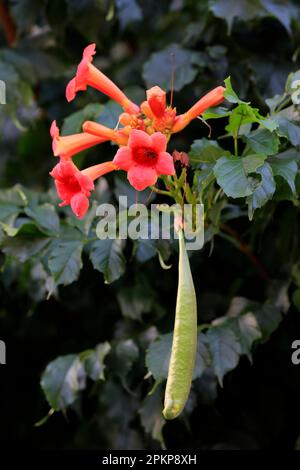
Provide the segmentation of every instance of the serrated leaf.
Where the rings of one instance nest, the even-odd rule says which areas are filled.
[[[59,240],[58,242],[53,244],[49,254],[48,263],[49,268],[58,286],[60,284],[66,285],[71,283],[78,279],[80,271],[82,267],[82,254],[83,244],[81,240]]]
[[[10,189],[0,189],[0,219],[2,222],[11,223],[20,212],[26,201],[22,197],[17,186]]]
[[[300,145],[300,126],[286,118],[280,117],[281,118],[277,118],[278,125],[277,134],[280,136],[285,137],[290,140],[291,144],[295,146]]]
[[[243,159],[238,157],[221,157],[217,162],[214,168],[214,173],[216,177],[217,181],[219,185],[223,190],[227,196],[235,198],[243,197],[248,196],[253,193],[253,188],[246,174],[245,169],[243,165]]]
[[[224,80],[225,86],[225,90],[223,94],[226,99],[231,103],[242,103],[235,91],[233,90],[231,82],[231,77],[229,76]]]
[[[122,313],[125,317],[130,318],[136,320],[141,320],[142,313],[149,312],[151,309],[152,299],[150,290],[139,285],[138,286],[128,287],[122,289],[117,292],[117,297]]]
[[[229,120],[229,124],[225,128],[231,135],[236,136],[244,134],[249,134],[250,130],[250,126],[245,126],[251,124],[258,123],[262,126],[267,129],[271,132],[275,130],[278,126],[277,120],[271,118],[267,118],[261,115],[260,114],[258,108],[253,108],[247,103],[239,102],[238,106],[233,109],[230,115]]]
[[[88,351],[87,352],[82,359],[82,361],[84,364],[85,370],[88,377],[95,381],[100,380],[104,380],[104,372],[105,368],[104,361],[108,353],[110,352],[111,348],[110,344],[108,342],[104,342],[97,345],[94,350]]]
[[[261,176],[261,180],[259,184],[255,189],[251,195],[247,197],[248,211],[249,217],[251,221],[255,210],[262,207],[267,201],[271,199],[275,191],[276,187],[271,166],[267,163],[265,163],[260,167],[255,172]]]
[[[268,159],[268,163],[269,163],[272,169],[274,176],[280,176],[287,182],[293,193],[297,192],[296,191],[295,181],[298,170],[298,166],[293,156],[289,156],[289,153],[285,152],[281,154],[276,155],[278,156],[273,156]]]
[[[254,173],[261,166],[262,166],[267,157],[267,155],[259,154],[253,154],[245,156],[241,159],[243,164],[243,167],[246,173],[247,174]]]
[[[293,18],[298,18],[298,11],[295,5],[290,2],[279,0],[261,0],[261,4],[270,15],[275,17],[286,29],[291,34],[291,22]]]
[[[206,336],[211,354],[212,358],[212,366],[221,386],[223,385],[223,379],[225,374],[237,366],[241,352],[241,346],[236,336],[232,330],[225,326],[217,326],[208,330]]]
[[[101,240],[98,240],[93,243],[91,249],[90,256],[94,269],[96,269],[103,273],[105,282],[109,283],[114,281],[118,279],[125,271],[125,259],[122,251],[124,244],[124,240],[118,239],[105,239]]]
[[[246,355],[251,359],[251,350],[254,342],[262,338],[262,333],[259,327],[258,322],[256,318],[252,312],[247,312],[247,313],[240,315],[237,319],[239,330],[239,340],[241,347],[241,353]]]
[[[228,33],[230,33],[232,28],[233,23],[235,19],[240,19],[246,21],[253,19],[257,16],[261,16],[261,9],[260,2],[256,0],[238,0],[240,1],[232,0],[212,0],[209,5],[210,10],[212,11],[215,16],[224,19],[227,23],[228,29]]]
[[[128,340],[123,340],[118,342],[113,352],[111,368],[118,377],[124,382],[124,380],[132,368],[139,355],[139,350],[135,342],[131,339],[126,339]]]
[[[165,423],[162,413],[163,403],[163,387],[160,385],[156,387],[154,392],[149,395],[144,399],[140,408],[139,413],[142,425],[146,433],[150,434],[152,438],[160,442],[164,447],[164,442],[162,433],[162,429]]]
[[[203,138],[194,141],[191,147],[189,154],[190,163],[193,168],[198,168],[201,163],[214,163],[219,157],[229,155],[231,153],[221,148],[217,142],[218,141],[210,140]]]
[[[196,66],[201,66],[207,61],[206,57],[201,53],[186,49],[177,44],[171,44],[161,51],[153,53],[148,61],[144,64],[143,71],[143,77],[148,88],[157,85],[163,89],[169,91],[171,88],[171,82],[172,68],[174,65],[174,90],[177,91],[181,90],[184,86],[192,82],[196,76],[198,71]]]
[[[252,132],[247,135],[243,136],[243,141],[250,146],[253,151],[259,154],[263,154],[267,156],[272,155],[278,152],[279,140],[277,136],[271,133],[266,129],[262,129],[260,128]]]
[[[279,308],[272,304],[267,302],[254,312],[255,316],[257,319],[260,330],[261,330],[263,339],[267,340],[274,331],[276,330],[282,319],[282,316]]]
[[[45,204],[38,206],[26,208],[25,212],[29,216],[34,219],[41,228],[46,230],[51,233],[58,234],[59,232],[59,218],[53,206],[49,203],[45,203]]]
[[[167,378],[172,344],[173,333],[168,333],[161,336],[151,343],[146,353],[146,366],[153,376],[158,382]]]
[[[74,354],[69,354],[71,355],[62,356],[49,363],[42,375],[41,380],[41,386],[51,407],[56,411],[63,410],[68,406],[74,403],[78,396],[78,393],[85,388],[86,380],[86,376],[84,368],[78,356]]]

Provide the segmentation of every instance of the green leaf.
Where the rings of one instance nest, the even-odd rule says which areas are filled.
[[[262,333],[263,340],[267,340],[270,336],[277,328],[282,320],[282,316],[279,308],[267,301],[267,302],[254,312],[258,322],[259,327]]]
[[[86,380],[86,376],[84,368],[78,356],[74,354],[69,354],[71,355],[62,356],[49,363],[42,375],[41,380],[41,386],[51,407],[56,411],[63,410],[68,406],[74,403],[78,396],[78,393],[85,388]]]
[[[98,270],[104,274],[104,278],[106,283],[110,283],[118,279],[125,271],[125,259],[123,255],[122,251],[124,244],[124,240],[118,239],[104,239],[95,241],[92,245],[90,254],[90,258],[94,268]]]
[[[251,358],[251,350],[254,342],[262,338],[262,333],[259,327],[258,322],[256,318],[252,312],[248,312],[237,317],[238,333],[238,339],[240,343],[241,349],[241,354],[244,354]]]
[[[60,284],[66,285],[71,283],[78,279],[80,271],[82,267],[82,259],[81,259],[83,244],[81,240],[76,240],[60,240],[52,245],[49,255],[48,264],[50,270],[58,286]]]
[[[249,125],[254,123],[258,123],[270,131],[274,131],[278,126],[278,121],[271,118],[267,118],[261,115],[260,114],[258,109],[252,107],[247,103],[242,103],[237,104],[239,105],[232,110],[229,119],[229,124],[225,128],[231,135],[236,136],[241,135],[244,133],[249,134],[250,130],[250,126],[244,126],[247,124]],[[242,132],[244,128],[247,132]]]
[[[132,368],[134,363],[135,363],[139,356],[139,350],[135,342],[131,339],[126,339],[128,340],[123,340],[118,342],[113,352],[113,356],[112,360],[113,360],[110,367],[119,378],[124,382],[124,380]]]
[[[148,88],[157,85],[168,91],[171,89],[171,82],[172,68],[174,63],[174,90],[177,91],[181,90],[184,86],[192,82],[198,73],[197,67],[205,65],[207,59],[203,54],[186,49],[177,44],[171,44],[161,51],[152,54],[149,60],[144,64],[143,71],[143,77]]]
[[[240,20],[247,21],[261,15],[261,11],[260,2],[257,0],[238,0],[240,1],[232,0],[211,0],[209,7],[210,9],[216,17],[224,19],[226,21],[228,28],[228,33],[230,33],[235,18]]]
[[[233,90],[231,82],[231,77],[229,76],[224,80],[225,86],[225,90],[223,94],[226,99],[231,103],[243,103],[243,101],[241,101],[235,91]]]
[[[0,190],[0,219],[2,222],[11,223],[15,220],[16,216],[20,213],[27,201],[24,195],[22,196],[21,190],[17,185],[13,188],[9,189],[4,189]]]
[[[100,123],[108,127],[113,129],[117,126],[119,119],[120,113],[121,115],[122,110],[121,106],[117,103],[111,100],[109,100],[105,105],[105,107],[102,107],[102,113],[93,119]]]
[[[286,29],[291,34],[291,22],[293,18],[298,19],[298,10],[295,5],[291,4],[293,3],[280,0],[261,0],[262,5],[269,14],[277,19]]]
[[[249,218],[251,221],[255,210],[262,207],[267,201],[271,199],[275,191],[276,187],[271,166],[267,163],[263,163],[265,164],[260,167],[255,172],[261,176],[261,181],[254,191],[252,195],[247,198],[248,210]]]
[[[230,153],[220,147],[217,141],[211,140],[205,139],[207,138],[203,138],[194,141],[191,147],[189,154],[190,163],[193,168],[199,168],[199,164],[204,163],[213,163],[220,157],[226,155],[230,155]]]
[[[209,349],[208,344],[207,336],[201,332],[198,332],[197,341],[197,352],[196,359],[195,368],[193,376],[193,379],[200,378],[207,368],[211,366],[211,357]]]
[[[209,347],[212,357],[212,366],[215,373],[221,386],[223,385],[223,378],[226,373],[236,367],[239,361],[239,357],[241,353],[241,346],[235,334],[227,325],[223,326],[217,326],[208,330],[206,335]]]
[[[156,381],[158,382],[167,378],[172,344],[173,333],[168,333],[161,336],[151,343],[146,353],[146,366],[153,376]]]
[[[49,233],[59,234],[59,218],[53,206],[48,203],[39,206],[31,207],[25,209],[26,214],[35,220],[41,229],[46,229]]]
[[[2,249],[4,253],[11,256],[16,259],[20,262],[23,263],[35,257],[41,257],[45,252],[50,244],[51,240],[39,232],[36,226],[32,224],[32,229],[36,231],[36,237],[33,232],[30,236],[26,235],[22,235],[23,225],[22,230],[18,230],[15,236],[11,238],[7,238],[2,244]]]
[[[140,7],[136,0],[116,0],[116,5],[119,19],[121,27],[122,28],[124,29],[127,25],[133,22],[142,20],[143,17],[141,8]]]
[[[277,118],[278,127],[277,132],[278,136],[286,137],[289,141],[290,139],[291,144],[295,146],[300,145],[300,126],[293,122],[288,119],[280,117],[281,118]]]
[[[193,189],[196,188],[202,198],[204,192],[215,179],[214,173],[213,168],[214,170],[214,165],[208,165],[208,168],[206,168],[200,171],[195,171],[194,176],[194,184]]]
[[[78,133],[82,132],[82,124],[87,120],[96,120],[102,112],[104,108],[104,106],[100,104],[96,103],[90,103],[78,111],[69,115],[64,121],[62,128],[62,135],[66,135]]]
[[[298,166],[295,160],[295,156],[288,151],[269,158],[268,161],[272,169],[274,176],[281,176],[288,184],[292,192],[296,193],[295,181],[298,170]]]
[[[163,403],[163,388],[160,384],[153,392],[144,399],[140,408],[139,413],[142,425],[146,433],[150,434],[152,438],[160,442],[164,448],[164,442],[162,433],[162,429],[165,423],[162,413]]]
[[[228,116],[230,115],[230,111],[227,108],[219,106],[218,107],[208,108],[202,115],[202,117],[204,120],[213,119],[223,118]]]
[[[247,175],[248,174],[256,172],[259,167],[262,166],[267,156],[262,154],[252,154],[246,156],[242,158],[243,167]]]
[[[248,196],[253,193],[253,187],[246,173],[243,163],[243,159],[238,157],[221,157],[217,162],[214,168],[214,173],[216,177],[217,181],[219,185],[223,190],[227,196],[235,198],[243,197]]]
[[[270,132],[266,129],[260,128],[252,132],[247,135],[243,136],[243,139],[247,145],[248,144],[253,151],[259,154],[272,155],[278,152],[279,142],[278,137]]]
[[[104,342],[97,345],[95,349],[85,352],[81,355],[82,361],[84,364],[85,370],[88,377],[95,381],[101,380],[105,380],[104,374],[105,366],[104,361],[108,353],[110,352],[111,348],[110,344],[108,342]]]
[[[139,285],[137,286],[129,287],[121,289],[117,294],[118,301],[123,315],[128,318],[136,320],[142,320],[141,316],[143,313],[150,312],[152,304],[153,295],[151,291],[145,287]]]

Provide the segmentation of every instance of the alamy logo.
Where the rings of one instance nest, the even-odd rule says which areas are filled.
[[[4,81],[2,80],[0,80],[0,104],[6,104],[6,85]]]
[[[299,365],[300,363],[300,340],[294,340],[291,346],[293,350],[294,349],[296,350],[292,353],[291,360],[294,365]]]
[[[4,341],[0,340],[0,365],[5,365],[6,363],[6,345]]]
[[[193,206],[189,203],[182,206],[175,204],[171,206],[164,204],[159,205],[151,204],[150,208],[143,204],[133,204],[128,207],[127,196],[119,196],[119,211],[114,205],[106,203],[98,206],[96,213],[100,220],[97,224],[96,233],[99,239],[125,239],[129,237],[133,240],[143,239],[144,240],[149,239],[153,240],[178,238],[178,226],[182,227],[185,237],[187,250],[198,250],[202,248],[204,244],[204,208],[202,204],[197,204]]]

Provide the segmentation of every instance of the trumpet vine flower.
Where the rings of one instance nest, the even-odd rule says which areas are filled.
[[[117,102],[123,109],[116,128],[111,129],[97,122],[89,121],[83,122],[83,133],[66,136],[61,136],[55,121],[51,125],[50,133],[52,138],[54,155],[60,157],[60,162],[56,165],[51,173],[54,179],[58,193],[62,201],[61,206],[70,204],[73,211],[78,217],[83,217],[88,209],[90,195],[96,179],[109,172],[117,169],[126,171],[129,182],[135,189],[139,191],[155,184],[160,175],[175,175],[174,160],[167,150],[167,144],[172,134],[179,132],[183,129],[194,119],[201,115],[206,109],[219,104],[224,100],[224,87],[220,86],[209,92],[184,113],[177,116],[177,109],[171,105],[167,105],[166,92],[159,87],[155,86],[146,91],[146,100],[139,106],[133,102],[105,75],[93,65],[93,57],[96,53],[95,44],[91,44],[84,49],[83,55],[75,76],[68,84],[66,90],[66,99],[71,102],[75,97],[78,91],[85,91],[88,85],[95,88]],[[93,166],[80,171],[71,160],[74,154],[106,141],[111,141],[119,146],[115,156],[112,161]],[[184,160],[183,165],[189,164]]]
[[[139,107],[130,100],[114,83],[92,64],[93,58],[96,52],[95,49],[95,44],[91,44],[84,49],[83,55],[75,76],[68,84],[66,90],[66,97],[68,101],[72,101],[75,97],[77,92],[80,91],[86,90],[88,85],[99,90],[101,92],[105,94],[120,104],[127,113],[139,113]]]
[[[121,147],[117,152],[112,162],[120,169],[127,171],[127,176],[130,183],[136,190],[140,191],[156,183],[158,176],[163,175],[174,175],[175,172],[173,159],[171,155],[166,152],[167,144],[167,137],[160,132],[156,132],[150,136],[144,131],[133,129],[129,137],[127,146]]]
[[[59,196],[62,200],[60,206],[70,205],[75,215],[80,218],[84,217],[89,207],[89,198],[94,187],[94,180],[107,173],[116,169],[116,166],[111,162],[107,162],[92,166],[82,171],[80,171],[72,161],[61,159],[59,163],[55,166],[50,174],[54,178],[57,191]]]

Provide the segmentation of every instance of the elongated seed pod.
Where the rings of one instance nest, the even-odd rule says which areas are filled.
[[[181,229],[179,231],[179,265],[178,288],[176,306],[175,322],[172,347],[165,393],[164,407],[163,414],[166,419],[170,420],[175,418],[180,414],[184,407],[189,395],[195,363],[197,346],[197,309],[196,296],[188,256],[186,250],[183,233]]]

